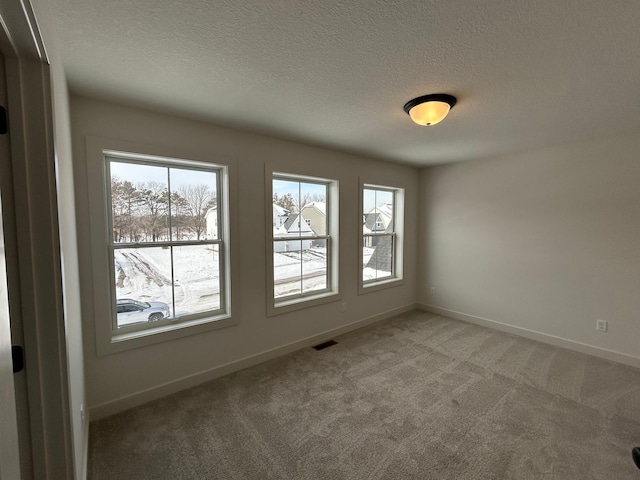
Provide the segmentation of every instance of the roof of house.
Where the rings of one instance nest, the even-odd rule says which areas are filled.
[[[309,226],[306,221],[305,217],[298,214],[293,214],[289,216],[289,217],[283,225],[284,228],[288,231],[297,224],[298,217],[301,217],[300,226],[300,231],[305,232],[311,232],[313,231]]]
[[[284,216],[289,215],[290,211],[286,209],[279,205],[275,204],[273,204],[273,210],[274,216]]]
[[[324,202],[313,202],[306,204],[302,209],[302,211],[309,208],[314,208],[321,212],[324,215],[326,215],[326,203]]]
[[[385,231],[392,222],[393,216],[393,206],[389,204],[385,204],[372,208],[369,212],[365,214],[364,223],[364,233]],[[375,224],[379,221],[383,223],[383,228],[377,228]]]

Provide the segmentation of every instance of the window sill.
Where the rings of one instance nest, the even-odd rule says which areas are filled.
[[[404,285],[404,279],[402,278],[393,277],[379,281],[364,284],[360,283],[358,291],[358,294],[361,295],[386,289],[400,286]]]
[[[339,301],[341,297],[339,293],[330,291],[311,296],[300,297],[295,299],[283,300],[267,306],[267,316],[270,317],[290,312],[308,308],[328,303]]]
[[[229,314],[223,314],[210,317],[206,317],[178,323],[160,326],[156,328],[123,333],[114,332],[109,340],[105,342],[98,342],[97,347],[97,352],[98,356],[104,356],[110,354],[152,345],[192,335],[198,334],[238,324]]]

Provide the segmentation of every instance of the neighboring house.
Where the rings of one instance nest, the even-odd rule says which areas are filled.
[[[302,208],[301,213],[313,231],[318,235],[322,236],[326,235],[326,203],[322,202],[313,202],[306,205]]]
[[[290,211],[279,205],[273,203],[273,224],[274,228],[283,226],[287,220],[290,214]]]
[[[382,277],[381,273],[386,272],[390,275],[393,273],[393,237],[389,236],[383,236],[379,237],[373,237],[375,248],[373,253],[365,266],[365,268],[373,269],[378,271],[377,278]]]
[[[374,269],[383,272],[393,273],[392,267],[393,239],[391,235],[377,236],[366,236],[367,233],[389,233],[393,232],[393,205],[387,204],[383,204],[375,207],[368,213],[364,215],[363,221],[364,247],[375,247],[374,251],[365,267]]]
[[[205,214],[206,230],[206,239],[217,239],[218,231],[218,223],[217,207],[215,206],[209,209]]]
[[[313,231],[304,217],[298,214],[291,214],[282,225],[276,226],[276,217],[274,214],[274,225],[273,230],[274,234],[274,238],[294,238],[304,236],[313,235]],[[274,242],[274,252],[281,252],[302,251],[310,249],[311,245],[311,240],[293,240],[284,242]]]
[[[393,231],[393,227],[392,223],[393,219],[393,206],[389,204],[384,204],[373,208],[373,209],[369,212],[364,215],[363,222],[363,234],[372,233],[383,233]],[[368,247],[372,247],[376,246],[379,239],[378,237],[365,237],[364,246]]]

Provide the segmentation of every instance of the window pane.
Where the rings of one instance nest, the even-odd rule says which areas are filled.
[[[273,218],[274,238],[279,237],[292,237],[299,236],[300,230],[297,220],[299,221],[298,214],[299,191],[300,187],[299,182],[294,181],[273,179]]]
[[[220,292],[220,254],[218,245],[191,245],[189,246],[173,246],[173,253],[175,309],[175,317],[221,309]]]
[[[169,248],[155,247],[145,248],[126,248],[114,250],[115,283],[116,301],[119,311],[116,323],[117,327],[154,321],[171,316],[173,300],[171,278],[171,257]]]
[[[279,212],[282,213],[297,213],[297,201],[299,189],[299,183],[294,181],[275,179],[273,179],[273,203],[283,208],[287,212]]]
[[[322,183],[301,182],[290,180],[273,179],[273,217],[274,237],[287,237],[325,235],[327,230],[326,207],[327,190],[328,186]]]
[[[274,275],[274,298],[279,298],[291,295],[297,295],[301,294],[301,280],[302,274],[301,251],[303,247],[308,249],[310,246],[310,240],[303,241],[297,240],[285,240],[283,241],[274,241],[274,257],[273,261]]]
[[[374,210],[376,205],[376,190],[370,189],[363,189],[363,234],[367,234],[372,232],[375,224],[375,216],[370,213]]]
[[[289,215],[283,226],[285,230],[283,234],[281,231],[280,237],[293,237],[308,236],[313,234],[312,230],[309,224],[304,219],[300,213],[294,213]]]
[[[328,186],[326,184],[308,183],[301,183],[300,193],[301,197],[300,203],[302,206],[301,212],[303,217],[309,228],[302,234],[306,235],[326,235],[327,229],[326,203]]]
[[[327,281],[327,252],[326,245],[327,241],[324,239],[319,240],[314,240],[308,249],[303,252],[302,257],[302,289],[303,293],[319,290],[324,290],[328,288]]]
[[[220,238],[218,216],[216,204],[217,173],[199,170],[170,168],[171,202],[171,214],[172,240],[189,240],[216,239]]]
[[[394,237],[390,235],[376,236],[364,235],[363,258],[363,281],[374,280],[392,276],[393,272],[393,245]]]
[[[386,232],[392,232],[394,228],[393,216],[394,214],[394,196],[393,192],[377,190],[376,195],[376,211],[379,215],[378,222],[382,222]]]
[[[167,240],[169,235],[168,226],[168,168],[117,161],[110,161],[111,180],[110,185],[113,237],[115,243],[142,242],[153,242]]]
[[[392,191],[372,189],[363,189],[363,234],[372,233],[392,233],[394,230],[394,194]]]

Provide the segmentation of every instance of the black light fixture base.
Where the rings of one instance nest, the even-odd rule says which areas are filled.
[[[415,98],[407,102],[404,106],[404,110],[408,115],[412,108],[420,104],[425,103],[431,101],[436,101],[443,102],[449,104],[450,108],[453,108],[457,101],[456,97],[452,96],[453,95],[438,93],[440,94],[430,94]]]

